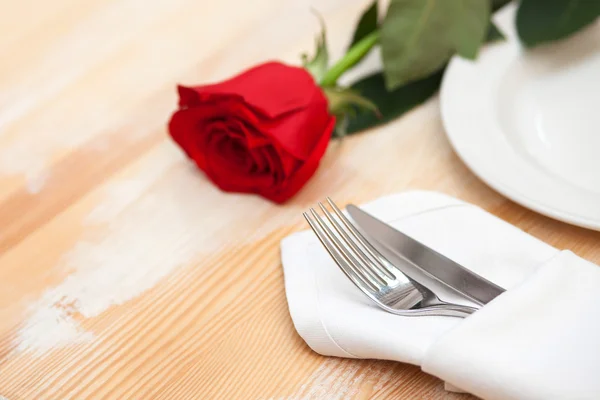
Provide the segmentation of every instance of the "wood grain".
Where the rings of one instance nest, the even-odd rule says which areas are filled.
[[[593,262],[600,262],[600,234],[554,221],[522,208],[493,192],[472,175],[451,150],[440,122],[436,98],[390,125],[331,144],[316,177],[286,206],[276,206],[254,196],[223,194],[213,187],[187,161],[166,136],[165,124],[175,104],[174,84],[219,80],[259,61],[275,58],[296,63],[300,52],[310,49],[318,27],[310,7],[318,8],[327,21],[333,57],[340,53],[350,35],[353,21],[367,1],[328,0],[322,2],[261,0],[253,2],[94,0],[79,2],[71,0],[11,2],[0,0],[0,210],[0,395],[10,399],[300,399],[469,398],[444,391],[442,382],[409,365],[390,362],[326,358],[313,353],[296,333],[287,310],[278,244],[289,233],[305,228],[300,212],[329,194],[340,202],[362,202],[405,189],[435,189],[476,204],[554,246],[571,249]]]

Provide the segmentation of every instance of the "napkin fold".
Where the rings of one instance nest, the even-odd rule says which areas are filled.
[[[295,233],[281,241],[281,254],[289,308],[296,330],[311,348],[320,354],[340,357],[385,359],[411,363],[455,386],[484,398],[544,399],[561,398],[596,399],[600,397],[600,269],[570,252],[561,252],[475,206],[439,193],[414,191],[385,197],[362,206],[365,210],[464,266],[507,289],[505,293],[466,319],[450,317],[406,317],[390,314],[378,308],[351,283],[334,263],[311,231]]]

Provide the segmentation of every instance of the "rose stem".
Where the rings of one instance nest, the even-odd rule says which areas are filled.
[[[320,83],[321,87],[336,86],[337,81],[344,72],[351,68],[364,58],[378,41],[379,39],[379,31],[376,30],[371,33],[352,46],[345,55],[332,66],[324,75]]]

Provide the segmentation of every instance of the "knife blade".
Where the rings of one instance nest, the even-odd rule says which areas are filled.
[[[361,209],[353,205],[348,205],[346,209],[360,231],[382,255],[386,253],[400,257],[434,277],[458,292],[463,294],[482,304],[486,304],[506,290],[490,281],[471,271],[420,242],[374,217]]]

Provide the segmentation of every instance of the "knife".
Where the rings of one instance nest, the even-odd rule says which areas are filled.
[[[347,210],[356,226],[370,243],[390,262],[402,270],[400,265],[389,258],[399,258],[406,261],[427,274],[431,275],[444,284],[474,301],[483,305],[487,303],[505,291],[504,289],[437,252],[409,236],[397,230],[392,227],[353,205],[348,205]],[[431,282],[418,282],[428,287]],[[411,277],[410,271],[406,271],[407,276]]]

